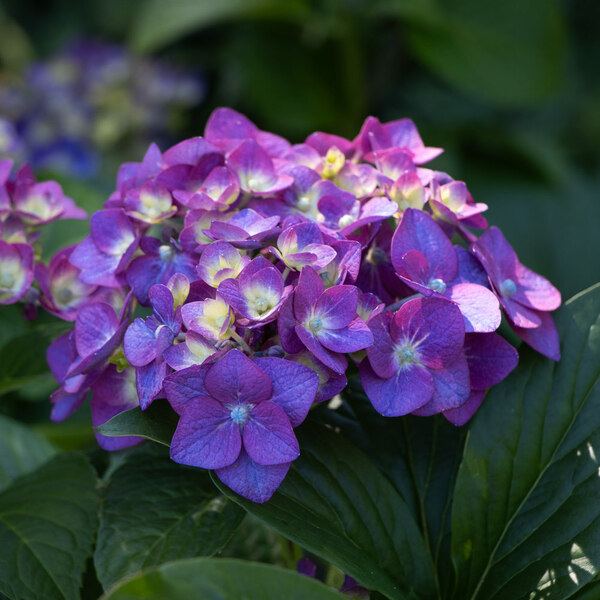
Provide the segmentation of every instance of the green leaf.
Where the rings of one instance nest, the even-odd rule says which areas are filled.
[[[138,407],[120,413],[102,425],[95,428],[99,433],[111,437],[136,436],[142,437],[164,445],[169,446],[178,421],[178,417],[166,400],[156,400],[147,410],[143,411]]]
[[[452,550],[459,581],[456,598],[493,600],[512,598],[567,598],[594,577],[600,565],[600,470],[600,284],[574,297],[559,312],[557,322],[562,342],[562,361],[556,364],[530,351],[523,351],[520,365],[509,378],[491,391],[474,419],[456,484],[452,523]]]
[[[127,581],[119,585],[104,596],[102,600],[165,600],[253,600],[347,600],[347,597],[335,591],[316,580],[294,572],[276,567],[262,564],[230,559],[200,559],[196,558],[171,562]]]
[[[139,9],[132,34],[132,44],[138,51],[145,52],[154,51],[190,33],[220,22],[233,19],[264,18],[290,20],[300,20],[308,15],[308,3],[304,0],[287,0],[283,2],[276,0],[211,0],[173,0],[167,3],[161,0],[146,0]]]
[[[26,598],[30,600],[77,600],[87,557],[91,552],[97,525],[98,497],[95,473],[85,457],[79,454],[63,453],[56,456],[36,470],[15,480],[10,487],[0,493],[0,538],[2,542],[0,554],[0,592],[12,598]]]
[[[386,478],[381,474],[373,462],[345,438],[327,429],[306,424],[297,430],[302,455],[293,465],[282,485],[270,501],[264,504],[256,504],[235,494],[224,485],[217,483],[223,492],[284,535],[301,546],[336,565],[367,588],[377,590],[389,598],[397,600],[432,597],[435,592],[433,569],[419,530],[403,500]]]
[[[213,555],[225,545],[245,515],[241,508],[223,497],[214,486],[207,471],[183,467],[171,461],[162,447],[155,446],[133,452],[113,475],[107,488],[102,508],[95,559],[95,564],[99,579],[105,589],[121,578],[143,569],[181,558]]]
[[[401,495],[425,538],[427,549],[436,570],[435,583],[440,591],[449,590],[452,584],[453,569],[450,553],[450,523],[452,496],[466,434],[465,429],[453,426],[440,415],[425,419],[408,415],[400,418],[382,418],[374,409],[362,390],[359,382],[353,382],[344,392],[344,397],[351,407],[346,409],[348,419],[336,415],[337,411],[326,410],[332,423],[349,434],[376,463],[379,468],[387,475]]]
[[[56,448],[44,438],[27,427],[11,419],[0,415],[0,491],[6,488],[16,478],[36,469],[56,453]]]
[[[556,0],[505,0],[501,2],[482,2],[478,0],[438,0],[434,18],[423,19],[420,14],[407,25],[407,40],[417,57],[440,76],[452,84],[468,92],[500,105],[517,106],[534,104],[544,100],[561,85],[565,69],[565,28],[559,4]]]

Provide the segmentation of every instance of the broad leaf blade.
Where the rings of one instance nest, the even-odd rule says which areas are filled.
[[[99,433],[109,437],[138,436],[145,438],[164,445],[169,446],[178,421],[178,417],[166,400],[156,400],[147,410],[143,411],[138,407],[120,413],[100,426],[95,428]]]
[[[600,495],[599,457],[600,447],[600,284],[573,298],[560,312],[557,320],[562,342],[563,360],[557,364],[526,351],[522,352],[521,364],[507,380],[490,392],[474,421],[457,481],[454,501],[452,550],[459,580],[457,598],[499,599],[508,598],[566,598],[592,579],[600,566],[600,505],[596,500]]]
[[[0,416],[0,491],[8,487],[13,480],[18,477],[34,470],[45,462],[56,453],[56,448],[44,438],[27,427],[7,417]]]
[[[283,600],[343,600],[348,598],[318,581],[291,571],[268,565],[228,559],[190,559],[172,562],[131,579],[119,585],[104,596],[102,600],[191,600]]]
[[[248,511],[260,518],[284,535],[315,554],[335,564],[365,587],[379,591],[390,599],[431,598],[435,593],[433,568],[418,528],[400,495],[365,455],[342,436],[327,429],[306,424],[298,430],[301,452],[283,483],[271,500],[265,504],[256,504],[235,494],[223,485],[219,487]]]
[[[97,525],[98,497],[95,473],[83,455],[67,453],[61,453],[34,471],[15,480],[12,485],[0,494],[0,592],[12,598],[26,598],[30,600],[77,600],[86,561],[91,552]]]
[[[206,471],[184,467],[173,462],[159,446],[148,449],[141,449],[131,454],[126,461],[113,475],[107,488],[102,508],[95,559],[95,564],[99,579],[105,589],[126,575],[176,559],[212,555],[225,545],[245,515],[241,508],[221,495],[212,483]]]

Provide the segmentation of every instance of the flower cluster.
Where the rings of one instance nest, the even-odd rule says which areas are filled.
[[[134,56],[123,46],[91,40],[83,40],[69,45],[62,51],[46,60],[32,64],[21,81],[4,75],[0,93],[0,154],[22,160],[28,160],[35,169],[49,169],[81,178],[93,177],[99,169],[102,154],[118,152],[126,141],[130,151],[139,152],[152,140],[164,139],[168,128],[180,111],[197,105],[204,98],[204,82],[198,75],[156,60]]]
[[[90,221],[90,234],[76,247],[55,255],[40,281],[42,305],[59,317],[75,321],[74,330],[55,341],[47,356],[61,387],[52,397],[54,419],[64,419],[80,405],[91,388],[94,425],[138,403],[143,410],[165,396],[180,417],[170,452],[176,462],[212,469],[225,484],[254,501],[263,502],[273,494],[300,451],[293,429],[303,422],[312,404],[333,398],[345,388],[349,371],[357,364],[363,388],[376,410],[386,416],[442,414],[455,425],[466,423],[481,403],[487,389],[502,380],[517,364],[517,351],[496,332],[503,318],[526,343],[552,359],[559,359],[558,339],[550,312],[560,306],[560,294],[547,280],[524,267],[500,231],[488,225],[482,214],[487,206],[474,201],[464,183],[422,166],[442,151],[424,145],[412,121],[405,119],[384,124],[369,117],[354,140],[316,132],[297,145],[260,129],[242,115],[224,107],[212,113],[202,137],[188,139],[162,152],[152,144],[141,163],[126,163],[120,170],[115,191]],[[105,448],[121,448],[140,440],[97,436]]]

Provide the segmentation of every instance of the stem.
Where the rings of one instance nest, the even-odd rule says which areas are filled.
[[[285,284],[285,281],[290,272],[290,268],[286,266],[283,272],[282,273],[282,277]]]
[[[253,353],[250,347],[244,339],[232,329],[229,330],[230,335],[238,344],[244,351],[250,355],[254,354]]]

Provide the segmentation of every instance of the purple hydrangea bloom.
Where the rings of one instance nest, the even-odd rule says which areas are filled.
[[[358,290],[355,286],[339,285],[324,290],[322,279],[312,267],[304,267],[293,295],[283,304],[278,320],[278,328],[283,348],[288,352],[295,353],[307,348],[317,359],[337,373],[341,374],[345,372],[347,363],[344,353],[356,352],[373,344],[373,335],[365,323],[357,314]]]
[[[15,243],[13,244],[0,240],[0,305],[5,304],[12,304],[20,300],[30,287],[33,280],[33,271],[34,253],[33,249],[29,244],[21,243]]]
[[[277,248],[269,248],[289,269],[302,270],[303,266],[310,265],[317,269],[323,268],[336,257],[336,252],[330,245],[325,243],[323,234],[317,225],[311,222],[298,223],[283,230],[277,241]]]
[[[265,218],[252,209],[242,209],[224,220],[216,219],[212,221],[208,230],[204,232],[211,240],[219,240],[228,242],[235,247],[245,249],[256,249],[262,247],[264,240],[275,236],[279,230],[277,227],[279,220],[278,216],[269,217]]]
[[[370,400],[377,411],[386,416],[398,416],[414,412],[420,409],[432,414],[460,406],[467,400],[470,391],[468,366],[462,350],[465,332],[464,321],[458,308],[447,301],[435,298],[417,298],[408,301],[392,315],[390,311],[385,311],[368,321],[376,342],[367,349],[367,357],[360,365],[361,382]]]
[[[265,502],[270,498],[285,476],[292,461],[299,457],[299,447],[293,429],[303,421],[313,401],[318,385],[318,377],[312,370],[293,362],[271,357],[259,358],[251,360],[238,350],[232,350],[214,364],[188,368],[168,377],[165,383],[167,398],[180,418],[171,446],[171,456],[176,462],[215,470],[218,477],[236,492],[256,502]]]

